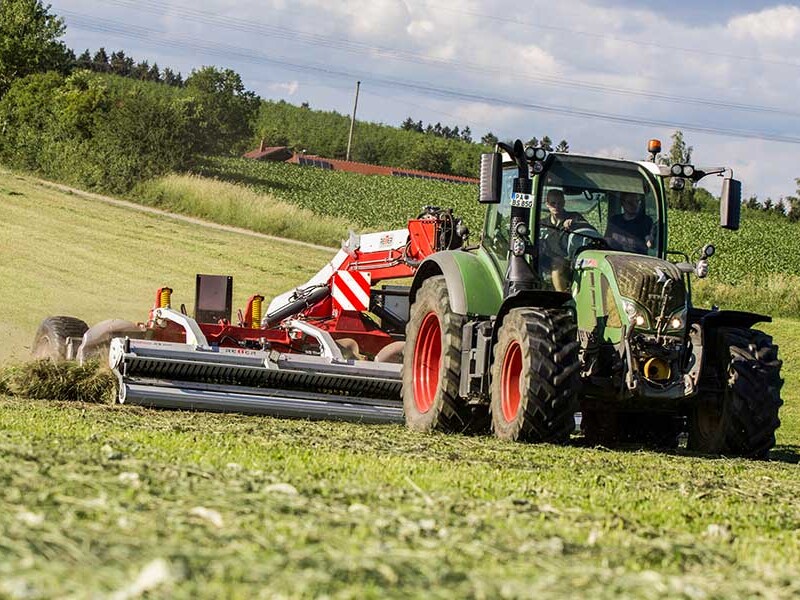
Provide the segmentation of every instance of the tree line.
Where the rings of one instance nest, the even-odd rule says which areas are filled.
[[[795,195],[790,195],[780,198],[775,202],[768,196],[763,202],[758,199],[757,195],[752,195],[744,201],[744,206],[749,209],[776,215],[779,217],[784,217],[793,222],[800,222],[800,178],[796,178],[795,181],[797,188]]]
[[[182,74],[167,67],[160,71],[157,63],[150,65],[147,60],[136,61],[131,57],[127,56],[123,50],[113,51],[110,57],[103,46],[92,55],[88,48],[74,60],[74,68],[88,70],[101,73],[107,73],[139,80],[165,84],[176,87],[182,87],[184,83]]]
[[[471,131],[468,125],[461,128],[457,125],[451,127],[447,125],[442,125],[439,121],[435,124],[428,123],[425,127],[422,120],[416,121],[410,116],[400,124],[400,129],[407,131],[412,131],[443,138],[459,140],[471,143],[473,141]]]

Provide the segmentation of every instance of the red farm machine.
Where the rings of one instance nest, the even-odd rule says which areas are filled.
[[[197,274],[193,317],[182,306],[174,308],[171,288],[158,288],[147,321],[139,323],[118,319],[105,320],[91,327],[75,317],[57,316],[44,319],[36,335],[33,350],[34,357],[83,361],[108,355],[109,363],[119,380],[119,402],[159,407],[240,412],[292,417],[355,420],[366,422],[403,422],[403,412],[400,398],[403,340],[408,311],[408,287],[388,284],[378,288],[377,283],[412,277],[421,261],[439,251],[461,248],[469,235],[461,220],[447,210],[426,206],[421,216],[408,222],[407,228],[363,235],[351,234],[330,262],[303,285],[276,297],[265,307],[263,295],[251,295],[244,309],[232,315],[232,276]]]

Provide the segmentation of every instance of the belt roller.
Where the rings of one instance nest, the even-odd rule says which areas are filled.
[[[188,344],[116,338],[112,342],[109,358],[111,367],[120,381],[119,402],[169,408],[183,408],[263,414],[301,418],[349,420],[368,422],[402,422],[401,383],[401,365],[296,354],[284,354],[257,350],[218,348],[201,348]]]

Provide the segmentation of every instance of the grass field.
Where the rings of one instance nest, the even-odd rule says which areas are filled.
[[[581,447],[579,437],[568,447],[510,444],[492,438],[414,434],[400,427],[303,422],[231,415],[196,414],[0,396],[0,598],[100,597],[213,598],[553,597],[636,598],[795,598],[800,589],[800,321],[783,319],[766,327],[781,346],[786,381],[778,444],[770,462],[713,459],[687,455]],[[4,221],[0,231],[0,304],[4,309],[0,340],[5,358],[21,355],[42,315],[60,312],[95,320],[111,314],[142,319],[159,284],[173,284],[177,301],[190,300],[196,269],[235,275],[238,305],[252,288],[269,295],[289,287],[317,269],[328,253],[222,232],[62,194],[25,177],[0,172]]]
[[[271,297],[305,281],[334,254],[290,243],[256,239],[100,203],[57,191],[30,178],[0,170],[0,205],[4,211],[0,232],[0,304],[4,311],[0,327],[0,360],[24,357],[40,321],[48,315],[65,314],[82,318],[90,324],[111,317],[145,320],[158,288],[167,284],[175,290],[174,303],[193,306],[196,272],[234,275],[234,307],[241,307],[252,292]]]

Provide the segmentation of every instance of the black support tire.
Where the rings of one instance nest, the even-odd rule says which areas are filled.
[[[491,397],[492,427],[496,436],[503,439],[518,441],[563,443],[567,441],[575,427],[574,414],[578,407],[579,371],[577,328],[571,312],[561,309],[515,308],[505,318],[499,330],[492,368]]]
[[[459,395],[459,387],[461,352],[461,337],[464,317],[452,312],[444,276],[435,276],[424,281],[410,310],[410,316],[406,329],[406,341],[403,364],[403,401],[406,424],[411,429],[421,431],[465,432],[470,430],[474,420],[473,410]]]
[[[782,361],[778,359],[778,348],[767,334],[753,329],[721,328],[716,332],[715,352],[709,357],[712,362],[705,365],[716,373],[718,391],[701,391],[689,415],[688,449],[704,453],[766,459],[769,451],[775,444],[775,432],[780,424],[778,412],[782,403],[780,392],[783,381],[780,376]]]
[[[84,321],[73,317],[65,316],[53,316],[45,319],[40,325],[35,336],[32,348],[32,354],[35,359],[62,361],[67,359],[67,346],[69,338],[81,338],[89,327]]]

